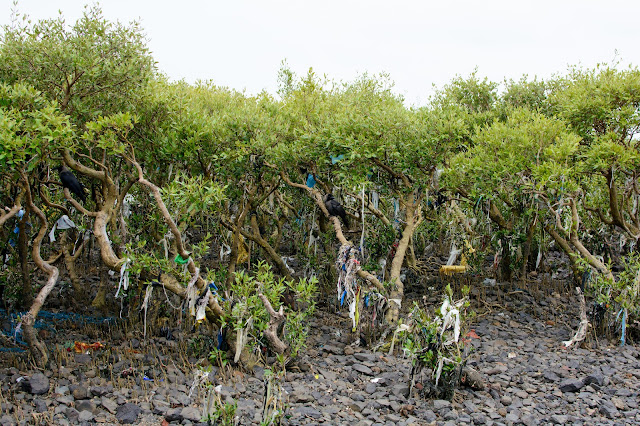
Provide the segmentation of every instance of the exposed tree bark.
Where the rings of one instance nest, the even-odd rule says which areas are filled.
[[[32,198],[28,178],[21,172],[25,191],[28,208],[37,216],[40,222],[40,228],[38,233],[33,242],[32,249],[32,257],[37,267],[47,275],[47,281],[34,300],[29,311],[22,317],[22,326],[24,330],[24,336],[33,357],[36,362],[40,367],[44,367],[48,361],[48,351],[45,345],[38,338],[34,328],[35,320],[45,301],[47,296],[55,286],[59,276],[59,269],[49,264],[42,259],[40,252],[42,241],[47,232],[48,227],[48,223],[44,214],[34,203]]]
[[[569,259],[570,266],[573,273],[574,283],[579,284],[581,280],[581,275],[578,267],[577,260],[578,256],[575,252],[571,247],[568,241],[559,234],[553,227],[549,225],[545,225],[544,228],[546,232],[550,235],[567,255]]]
[[[261,293],[258,294],[270,316],[269,324],[266,330],[264,330],[263,334],[269,343],[272,350],[278,354],[282,354],[288,351],[289,346],[278,337],[278,331],[284,322],[285,322],[284,309],[282,305],[280,306],[279,311],[276,312],[269,301],[266,296]]]
[[[198,289],[206,288],[208,284],[197,272],[197,268],[189,252],[187,252],[182,241],[182,236],[176,224],[173,220],[162,198],[159,188],[145,178],[141,166],[133,158],[129,160],[134,165],[138,172],[138,182],[147,188],[152,194],[163,217],[174,237],[178,254],[185,259],[189,259],[187,267],[192,276],[197,275],[196,285]],[[216,320],[223,315],[223,311],[216,298],[209,298],[209,307],[214,314],[212,320]]]
[[[611,223],[619,228],[624,232],[636,239],[640,238],[640,229],[637,228],[634,223],[627,222],[623,215],[624,201],[620,201],[616,184],[614,179],[613,170],[611,169],[604,173],[607,182],[607,186],[609,193],[609,208],[612,219]]]
[[[28,239],[26,230],[29,214],[29,208],[27,208],[19,222],[18,229],[19,227],[18,240],[18,251],[20,259],[22,280],[21,299],[22,306],[30,306],[33,300],[32,287],[32,282],[30,272],[28,254]]]
[[[420,197],[416,198],[413,191],[408,194],[405,204],[406,221],[401,238],[392,261],[390,272],[390,281],[396,286],[391,289],[389,297],[390,302],[389,309],[386,314],[386,320],[393,323],[398,322],[401,304],[404,296],[404,285],[400,279],[401,270],[409,244],[415,231],[422,219]]]

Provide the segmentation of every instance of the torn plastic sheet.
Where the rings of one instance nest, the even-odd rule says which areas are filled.
[[[132,194],[128,194],[124,196],[122,208],[123,216],[128,219],[131,215],[131,206],[134,202],[135,204],[135,199]]]
[[[147,320],[147,316],[148,306],[152,293],[153,287],[152,285],[148,285],[146,289],[144,300],[141,309],[142,311],[144,308],[144,324],[143,339],[146,340]]]
[[[129,265],[131,261],[128,257],[122,265],[120,271],[120,278],[118,288],[115,297],[117,298],[121,289],[124,291],[128,290],[129,284],[129,274],[128,265]]]
[[[57,220],[49,234],[50,242],[56,242],[55,233],[56,229],[63,230],[75,228],[77,227],[72,220],[66,215],[63,215]]]
[[[197,301],[196,306],[196,313],[195,317],[197,322],[200,322],[204,320],[206,316],[206,306],[208,305],[209,301],[212,296],[211,290],[208,288],[206,294]]]
[[[195,309],[197,298],[197,289],[194,284],[196,283],[199,275],[199,269],[197,268],[192,278],[187,287],[186,294],[188,307],[190,315],[195,316],[196,312]]]

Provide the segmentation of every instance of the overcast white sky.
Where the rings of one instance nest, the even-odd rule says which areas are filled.
[[[274,94],[277,87],[277,72],[284,58],[296,73],[304,74],[310,66],[318,73],[339,80],[351,80],[364,72],[373,73],[388,72],[396,85],[396,92],[404,95],[409,104],[424,105],[432,92],[432,84],[441,87],[457,75],[468,76],[477,66],[479,75],[499,82],[506,78],[518,79],[524,74],[546,78],[555,73],[564,73],[569,65],[581,64],[588,67],[617,58],[627,64],[640,65],[640,32],[638,28],[640,1],[630,0],[521,0],[479,1],[325,0],[321,1],[301,0],[199,0],[164,1],[160,0],[104,0],[100,4],[107,19],[127,22],[140,19],[149,39],[149,45],[160,69],[173,79],[210,79],[219,85],[255,93],[265,89]],[[60,9],[69,23],[81,16],[85,0],[18,0],[18,11],[35,19],[55,17]],[[0,0],[0,25],[9,23],[12,0]]]

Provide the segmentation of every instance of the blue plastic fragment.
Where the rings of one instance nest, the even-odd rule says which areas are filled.
[[[344,154],[341,154],[337,156],[331,156],[332,165],[333,164],[335,164],[340,161],[344,159],[345,158]]]
[[[315,186],[316,182],[316,181],[313,175],[312,174],[308,174],[306,182],[306,184],[309,188],[313,188]]]
[[[344,303],[344,300],[346,296],[347,292],[348,291],[344,290],[341,296],[340,303],[341,307]]]
[[[217,349],[220,349],[224,340],[222,330],[221,328],[218,333],[218,339],[217,337],[218,342]]]

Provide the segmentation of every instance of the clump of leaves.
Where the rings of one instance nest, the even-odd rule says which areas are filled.
[[[222,402],[221,393],[221,385],[215,386],[208,384],[208,394],[204,411],[202,421],[212,424],[227,426],[232,426],[238,424],[238,419],[236,418],[237,402]]]
[[[283,278],[276,278],[270,265],[265,262],[259,262],[257,272],[251,275],[243,271],[237,273],[229,292],[230,296],[224,303],[225,312],[230,312],[223,319],[222,327],[232,327],[243,341],[239,342],[242,346],[247,345],[255,352],[262,353],[268,348],[268,343],[263,335],[269,324],[270,316],[258,294],[263,293],[277,312],[283,302],[285,293],[289,295],[288,299],[295,300],[295,308],[285,305],[285,310],[286,319],[280,337],[289,346],[288,357],[295,358],[301,349],[305,348],[308,331],[308,318],[314,313],[318,279],[314,277],[288,281]]]

